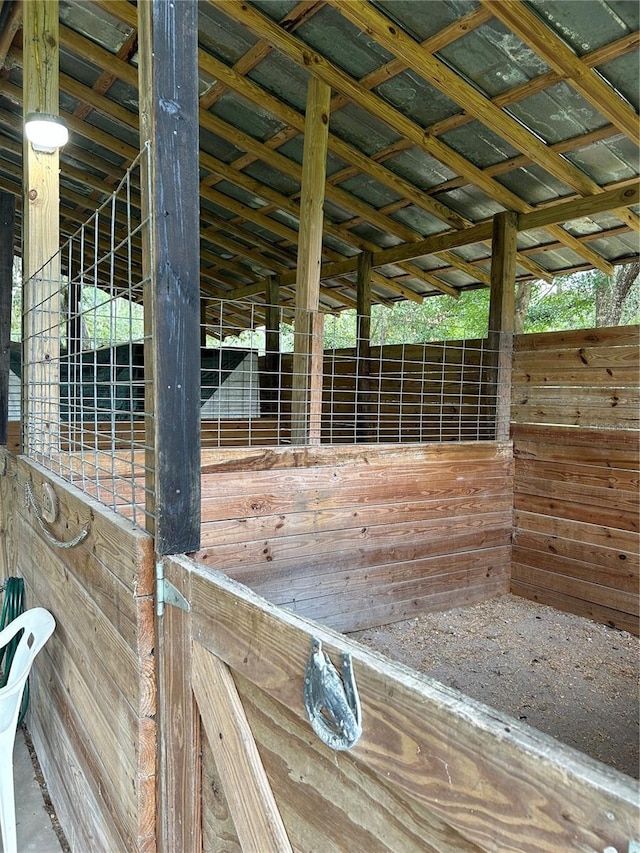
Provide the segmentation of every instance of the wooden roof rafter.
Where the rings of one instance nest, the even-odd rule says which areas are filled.
[[[507,188],[485,175],[483,171],[439,140],[426,134],[422,128],[372,92],[362,88],[358,83],[322,56],[288,33],[282,31],[268,18],[241,0],[208,0],[228,16],[245,26],[259,37],[267,40],[296,63],[324,79],[329,85],[341,92],[351,101],[381,120],[451,169],[457,172],[505,207],[520,213],[528,212],[530,206]],[[612,266],[600,256],[583,247],[558,226],[554,226],[555,236],[595,266],[608,274],[612,273]],[[341,8],[342,13],[352,9],[361,9],[365,4],[353,3]],[[592,184],[588,181],[588,189],[592,190]],[[367,10],[373,9],[366,4]]]
[[[638,117],[628,103],[613,89],[604,82],[587,63],[583,62],[560,37],[550,31],[541,19],[527,6],[516,0],[502,0],[498,3],[481,0],[484,6],[513,32],[528,43],[544,61],[554,69],[558,75],[608,118],[615,127],[635,142],[638,136]]]
[[[205,178],[202,184],[209,186],[222,179],[230,180],[234,183],[242,181],[240,169],[256,159],[261,160],[299,181],[301,167],[286,158],[271,155],[268,143],[261,143],[236,129],[204,110],[201,114],[201,126],[246,150],[250,157],[242,157],[230,167],[224,164],[224,174],[214,178]],[[363,221],[368,221],[391,233],[404,231],[404,240],[413,240],[420,235],[411,234],[399,223],[382,219],[384,215],[337,187],[333,190],[328,185],[327,196],[345,209],[355,209],[354,226]],[[414,189],[414,202],[446,222],[462,227],[468,223],[441,204],[419,195]],[[414,279],[420,280],[438,290],[453,296],[459,295],[454,289],[439,280],[436,275],[425,275],[423,271],[413,265],[409,265],[406,270]],[[342,156],[346,156],[352,160],[357,158],[363,170],[373,169],[372,165],[362,165],[365,158],[345,143],[336,140],[334,145]],[[222,64],[205,55],[201,49],[200,54],[200,66],[213,75],[220,74]],[[108,2],[100,4],[112,11],[117,11],[120,19],[131,26],[135,25],[135,19],[129,10]],[[287,108],[287,117],[297,132],[304,129],[304,116],[295,113],[291,108]],[[469,265],[462,259],[450,254],[445,259],[448,264],[464,272],[471,272]],[[282,196],[274,199],[275,193],[265,188],[262,193],[268,192],[276,207],[271,209],[263,208],[263,213],[273,212],[277,208],[282,209],[286,201]],[[345,242],[350,242],[358,248],[365,248],[361,241],[354,242],[344,227],[340,231],[332,234]],[[539,278],[549,278],[545,270],[522,258],[523,264]],[[242,78],[244,84],[238,88],[245,96],[251,87],[259,89]],[[488,285],[488,275],[482,272],[474,271],[481,281]],[[267,51],[262,48],[254,52],[253,58],[264,58]],[[264,104],[265,94],[263,90],[257,97],[252,98],[255,102]],[[373,283],[387,287],[387,282],[382,280],[384,277],[376,276]],[[392,183],[397,187],[403,182],[405,191],[409,184],[397,178]],[[244,61],[242,67],[248,69],[253,67],[253,62]],[[411,290],[403,289],[398,295],[409,294],[408,298],[412,298]],[[461,32],[469,25],[462,23],[454,32]],[[325,2],[312,4],[315,13]],[[290,137],[286,135],[278,140],[280,145]],[[207,166],[207,155],[202,154],[202,161]],[[305,19],[309,18],[310,7],[300,4],[308,10]],[[331,227],[327,222],[326,227],[328,233],[332,233]],[[276,115],[282,115],[282,110],[276,107]],[[369,247],[374,250],[378,247],[371,243]],[[250,191],[257,192],[255,183]],[[248,188],[246,179],[242,185]],[[291,15],[286,20],[291,20],[295,17]],[[229,170],[235,168],[235,175]],[[286,31],[292,31],[296,27],[292,27]],[[380,168],[376,177],[380,178]]]
[[[327,177],[327,196],[345,207],[362,207],[352,195],[343,193],[338,199],[330,189],[358,172],[369,175],[383,185],[407,197],[406,204],[412,203],[448,225],[458,228],[463,228],[473,224],[443,204],[419,191],[406,181],[336,136],[329,133],[329,148],[344,160],[353,164],[347,172]],[[258,105],[269,110],[289,125],[288,129],[278,131],[276,135],[262,144],[266,147],[276,149],[304,130],[304,117],[269,94],[254,83],[241,76],[235,67],[231,70],[217,59],[201,56],[201,67],[214,76],[224,77],[227,86]],[[472,13],[450,28],[437,41],[438,46],[446,43],[472,27],[480,24],[488,15]],[[543,268],[524,257],[519,257],[520,264],[529,270],[535,277],[550,280],[549,274]],[[239,158],[233,165],[237,168],[243,168],[261,157],[255,150],[251,155]],[[257,57],[264,58],[265,50],[250,52],[253,61],[242,61],[242,68],[248,70],[257,64]],[[455,256],[448,255],[447,261],[455,268],[465,271],[465,261]],[[341,108],[348,101],[339,94],[332,97],[331,111]],[[349,225],[353,227],[369,219],[366,212],[353,218]],[[428,281],[437,289],[448,292],[433,275]],[[367,86],[379,82],[378,75],[374,79],[369,75]],[[415,276],[417,271],[413,268],[410,272]],[[385,214],[383,210],[378,210],[377,214]],[[386,65],[384,70],[392,73]],[[393,73],[398,73],[398,69],[394,67]],[[488,285],[488,277],[483,280]]]
[[[323,308],[352,307],[355,290],[354,260],[360,252],[393,252],[394,262],[373,269],[374,298],[384,303],[400,298],[421,299],[443,290],[457,296],[465,289],[487,284],[488,239],[468,251],[448,234],[474,229],[496,210],[511,209],[523,217],[627,185],[635,178],[630,146],[638,118],[626,98],[635,103],[629,63],[640,42],[633,15],[615,16],[604,38],[576,12],[568,29],[561,30],[551,7],[539,11],[527,0],[484,1],[470,11],[450,9],[421,20],[417,0],[405,9],[361,0],[281,0],[272,6],[247,0],[212,0],[201,7],[198,61],[201,73],[200,125],[207,133],[200,159],[202,285],[227,299],[242,295],[262,301],[267,275],[279,281],[283,299],[291,298],[298,242],[300,168],[298,146],[306,122],[299,95],[288,102],[281,63],[293,62],[307,73],[293,76],[297,85],[310,71],[332,87],[329,113],[351,106],[365,112],[383,144],[365,145],[350,116],[330,127],[328,150],[344,163],[326,177]],[[62,235],[70,233],[93,206],[102,203],[136,152],[138,117],[133,99],[139,83],[134,54],[139,26],[136,6],[125,0],[70,0],[59,29],[64,71],[59,80],[72,139],[62,154]],[[517,278],[551,278],[557,272],[594,266],[609,273],[615,264],[634,256],[633,230],[640,226],[636,212],[625,205],[612,216],[566,228],[552,217],[522,240],[517,262]],[[1,0],[0,133],[9,156],[0,165],[0,184],[20,194],[21,118],[14,105],[21,105],[20,3]],[[513,119],[518,105],[533,95],[557,99],[571,87],[594,107],[585,122],[572,120],[573,101],[546,144],[535,130],[543,119],[543,100],[533,123]],[[439,120],[425,126],[424,113],[387,96],[396,90],[383,84],[407,72],[411,85],[444,89]],[[493,68],[492,37],[506,28],[532,59],[522,78],[508,50],[495,57],[506,85],[483,87],[482,68]],[[472,122],[486,123],[497,140],[498,159],[471,151]],[[427,264],[406,256],[424,235],[440,233]],[[457,61],[466,37],[484,52],[477,65]],[[73,17],[75,2],[91,2],[91,15]],[[325,47],[321,33],[329,21],[337,38]],[[608,157],[617,158],[621,167],[603,179]],[[469,124],[466,144],[452,146]],[[227,43],[215,46],[215,26]],[[564,37],[567,32],[579,49],[574,51]],[[246,104],[256,104],[255,122]],[[19,201],[16,219],[19,230],[22,221]],[[519,170],[527,183],[519,190]]]

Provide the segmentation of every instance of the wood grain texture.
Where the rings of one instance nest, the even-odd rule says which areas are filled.
[[[216,764],[243,853],[286,853],[291,847],[267,778],[245,713],[231,674],[225,664],[197,643],[192,645],[192,684],[202,721],[210,743],[215,744]]]
[[[421,452],[407,451],[407,457],[378,447],[343,454],[327,447],[305,457],[309,467],[298,467],[296,453],[276,454],[265,469],[238,470],[238,466],[203,474],[203,525],[198,560],[246,582],[277,603],[344,630],[391,621],[433,609],[480,600],[482,587],[486,584],[486,598],[508,588],[512,495],[512,467],[504,444],[477,444],[473,446],[425,446]]]
[[[201,783],[199,736],[200,728],[192,691],[191,652],[191,621],[186,612],[177,607],[167,605],[161,618],[157,619],[158,689],[158,710],[159,722],[158,745],[158,848],[167,853],[198,853],[202,850]],[[163,563],[163,574],[188,601],[191,597],[190,578],[165,559]]]
[[[461,834],[466,841],[488,851],[579,851],[625,844],[636,828],[638,811],[635,788],[626,777],[589,760],[526,727],[383,658],[334,633],[277,608],[219,573],[212,573],[180,559],[180,566],[191,575],[193,637],[273,701],[303,721],[302,676],[313,632],[333,656],[339,649],[351,651],[363,709],[363,736],[348,756],[367,773],[371,772],[408,805],[416,803]],[[304,790],[304,778],[296,789],[301,797]],[[434,844],[434,837],[426,835],[425,842]]]
[[[213,754],[212,748],[209,743],[202,719],[200,717],[200,740],[202,756],[201,778],[202,806],[202,849],[211,853],[243,853],[235,828]]]
[[[449,850],[458,853],[478,853],[480,848],[468,841],[418,802],[411,801],[346,753],[329,753],[310,731],[306,722],[236,673],[235,676],[246,713],[295,849],[309,852],[322,849],[332,853],[342,853],[346,850],[401,851],[408,853],[442,853]]]
[[[75,839],[76,849],[104,851],[124,850],[142,853],[155,849],[156,703],[152,585],[153,557],[150,537],[26,459],[9,456],[7,474],[2,479],[2,510],[7,533],[7,552],[12,574],[24,577],[28,606],[42,604],[56,617],[57,630],[38,659],[38,699],[33,702],[31,729],[36,740],[51,796],[69,839]],[[37,499],[43,482],[52,484],[60,504],[60,518],[49,527],[58,538],[67,540],[86,524],[90,534],[75,548],[55,549],[44,537],[32,510],[24,510],[24,484],[29,481]]]
[[[146,387],[145,412],[152,413],[145,445],[154,449],[151,465],[153,476],[155,549],[158,554],[186,552],[198,548],[200,497],[200,400],[198,395],[200,364],[200,301],[197,24],[197,5],[194,0],[184,0],[176,4],[150,3],[140,5],[140,82],[141,144],[150,139],[150,198],[145,201],[152,218],[147,226],[152,251],[145,255],[145,351]]]
[[[639,330],[636,326],[519,336],[515,343],[512,435],[514,440],[514,515],[512,591],[534,599],[638,634],[638,601],[640,444],[638,426]],[[555,426],[535,422],[542,420],[553,421]]]

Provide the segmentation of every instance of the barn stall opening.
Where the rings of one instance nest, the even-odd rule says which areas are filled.
[[[514,412],[531,411],[510,439],[514,283],[591,265],[610,273],[614,262],[633,257],[638,183],[623,140],[630,130],[624,72],[612,87],[589,70],[613,57],[623,72],[633,47],[633,28],[579,60],[566,52],[550,18],[543,33],[589,97],[605,109],[610,128],[575,144],[597,147],[576,161],[598,166],[590,176],[570,160],[572,126],[558,124],[556,147],[467,82],[479,69],[457,69],[457,40],[470,33],[483,57],[497,26],[525,31],[535,51],[550,59],[531,8],[429,6],[435,42],[421,48],[418,6],[396,8],[392,25],[374,4],[210,3],[154,3],[91,5],[88,17],[50,20],[55,4],[24,3],[25,40],[1,94],[21,103],[21,67],[53,103],[55,74],[39,78],[58,48],[118,77],[113,101],[72,76],[70,60],[59,80],[90,146],[63,156],[61,221],[57,209],[57,153],[48,161],[25,148],[26,203],[15,229],[25,232],[22,455],[2,451],[3,573],[24,576],[30,601],[51,606],[61,627],[36,672],[31,727],[52,797],[74,849],[122,850],[316,847],[459,851],[626,849],[637,829],[637,789],[631,780],[336,633],[489,597],[512,589],[623,627],[635,625],[630,577],[616,567],[636,555],[628,540],[636,432],[628,373],[609,401],[596,372],[513,398]],[[369,337],[370,305],[491,285],[492,301],[486,340],[375,350]],[[264,353],[242,345],[242,409],[214,408],[202,356],[219,349],[217,388],[229,383],[220,342],[260,323],[265,331]],[[445,125],[430,132],[400,93],[407,72],[456,93],[459,104],[436,97]],[[324,315],[353,306],[360,317],[355,351],[323,351]],[[336,722],[304,688],[328,668],[326,651],[340,672]],[[454,135],[472,121],[469,136],[496,152],[483,128],[502,135],[498,167],[466,159]],[[548,358],[606,359],[606,343],[561,345],[548,338]],[[356,85],[340,65],[357,56],[364,32],[377,66]],[[81,302],[92,286],[106,297],[106,339],[90,341],[82,322],[99,331],[99,305]],[[103,204],[78,232],[79,177]],[[298,104],[276,97],[283,70],[306,96]],[[7,108],[9,159],[19,156],[20,124]],[[137,139],[135,50],[139,31],[141,145]],[[339,57],[318,37],[329,23],[341,34]],[[294,329],[291,355],[276,340],[283,320]],[[424,154],[449,164],[426,182]],[[613,187],[602,163],[615,155],[621,171]],[[638,354],[634,328],[627,333],[629,368]],[[549,121],[549,109],[522,111],[533,122]],[[581,420],[585,406],[605,411],[597,422]],[[387,99],[372,91],[387,76],[393,82]],[[510,94],[516,104],[533,93],[524,83]],[[24,90],[25,109],[40,109],[35,92]],[[531,86],[565,85],[551,73]],[[35,200],[55,197],[53,218]],[[58,222],[69,241],[58,255]],[[537,165],[523,171],[518,151]],[[316,732],[345,747],[334,752]],[[446,62],[432,55],[455,45]],[[509,73],[514,57],[500,53]]]

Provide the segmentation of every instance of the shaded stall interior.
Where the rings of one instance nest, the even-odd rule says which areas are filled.
[[[637,633],[638,327],[512,336],[513,284],[593,267],[606,272],[637,256],[637,171],[633,157],[636,29],[632,7],[599,4],[597,21],[581,11],[569,27],[563,4],[429,4],[339,3],[223,2],[199,6],[197,62],[192,38],[179,63],[143,16],[165,4],[60,4],[61,105],[75,136],[61,158],[61,232],[69,248],[43,275],[27,251],[27,280],[53,282],[51,318],[70,305],[54,363],[77,373],[81,418],[52,422],[36,396],[29,399],[21,436],[15,421],[2,456],[2,573],[25,577],[29,601],[51,607],[60,626],[35,675],[30,726],[56,809],[74,850],[363,849],[463,851],[624,850],[637,834],[637,789],[632,780],[504,715],[354,643],[345,633],[512,593]],[[486,339],[374,348],[367,330],[370,306],[490,286],[493,298]],[[348,751],[330,752],[310,728],[301,697],[312,642],[320,640],[336,664],[350,652],[362,706],[362,738]],[[293,353],[270,341],[249,359],[249,412],[203,418],[201,363],[212,342],[262,326],[270,337],[293,320]],[[21,104],[30,98],[21,78],[35,58],[19,27],[34,33],[33,4],[2,3],[5,70],[0,90],[3,141],[2,188],[12,194],[21,183]],[[85,346],[78,303],[90,271],[110,297],[142,305],[156,324],[128,340]],[[197,82],[198,114],[175,126],[159,102],[152,53]],[[124,399],[143,403],[95,417],[99,394],[83,394],[83,371],[100,359],[129,369]],[[323,352],[321,328],[335,310],[352,307],[360,317],[354,350]],[[11,242],[45,237],[27,203],[12,220]],[[28,375],[47,325],[26,340],[26,381],[58,389],[59,374]],[[304,137],[317,139],[329,94],[327,150],[304,155]],[[134,378],[132,352],[141,345],[147,369]],[[42,513],[51,488],[58,503],[50,523]],[[554,135],[539,134],[559,99]],[[75,238],[77,224],[100,204],[100,212]],[[153,81],[138,94],[137,64]],[[180,133],[180,158],[169,158],[173,132]],[[195,193],[192,206],[176,196],[175,185]],[[138,110],[154,118],[138,138]],[[161,228],[175,217],[184,229],[178,236]],[[499,64],[499,92],[490,88],[493,61]],[[316,249],[304,223],[325,234]],[[146,216],[149,197],[167,202]],[[186,0],[172,14],[195,14]],[[82,254],[105,250],[99,265]],[[166,272],[181,267],[180,288]],[[175,394],[187,376],[190,395]],[[113,203],[104,184],[117,185]]]

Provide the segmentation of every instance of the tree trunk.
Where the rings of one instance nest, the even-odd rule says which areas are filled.
[[[524,331],[524,326],[531,298],[532,290],[532,281],[524,281],[517,284],[515,296],[514,334],[522,334]]]
[[[596,327],[619,325],[625,300],[629,293],[640,272],[640,263],[632,263],[618,267],[616,274],[605,279],[603,283],[597,286],[596,293]]]

